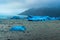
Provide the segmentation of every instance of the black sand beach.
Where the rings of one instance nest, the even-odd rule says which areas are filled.
[[[55,21],[34,21],[20,20],[16,19],[18,20],[2,20],[1,18],[0,23],[0,40],[60,40],[60,21],[59,20]],[[15,25],[22,25],[26,27],[26,31],[22,32],[23,31],[10,31],[9,29],[13,26]]]

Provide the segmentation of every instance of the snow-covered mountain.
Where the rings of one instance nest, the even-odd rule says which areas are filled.
[[[44,16],[48,16],[59,17],[60,15],[60,8],[40,8],[36,9],[30,9],[18,15],[33,15]]]

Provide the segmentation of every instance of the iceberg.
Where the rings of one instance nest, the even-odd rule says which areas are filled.
[[[10,30],[11,31],[25,31],[26,30],[25,26],[12,26]]]

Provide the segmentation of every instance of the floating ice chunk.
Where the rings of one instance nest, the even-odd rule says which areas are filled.
[[[31,21],[44,21],[52,19],[48,16],[32,16],[30,17],[29,15],[28,20]]]
[[[20,19],[20,17],[18,16],[14,16],[10,19]]]
[[[47,16],[30,16],[26,19],[29,21],[41,21],[52,20],[59,20],[60,18],[53,17]]]
[[[9,19],[25,19],[29,16],[25,15],[15,15],[17,16],[13,16]]]

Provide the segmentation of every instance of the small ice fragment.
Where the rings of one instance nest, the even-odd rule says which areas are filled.
[[[10,31],[25,31],[26,30],[25,26],[15,26],[11,27]]]

